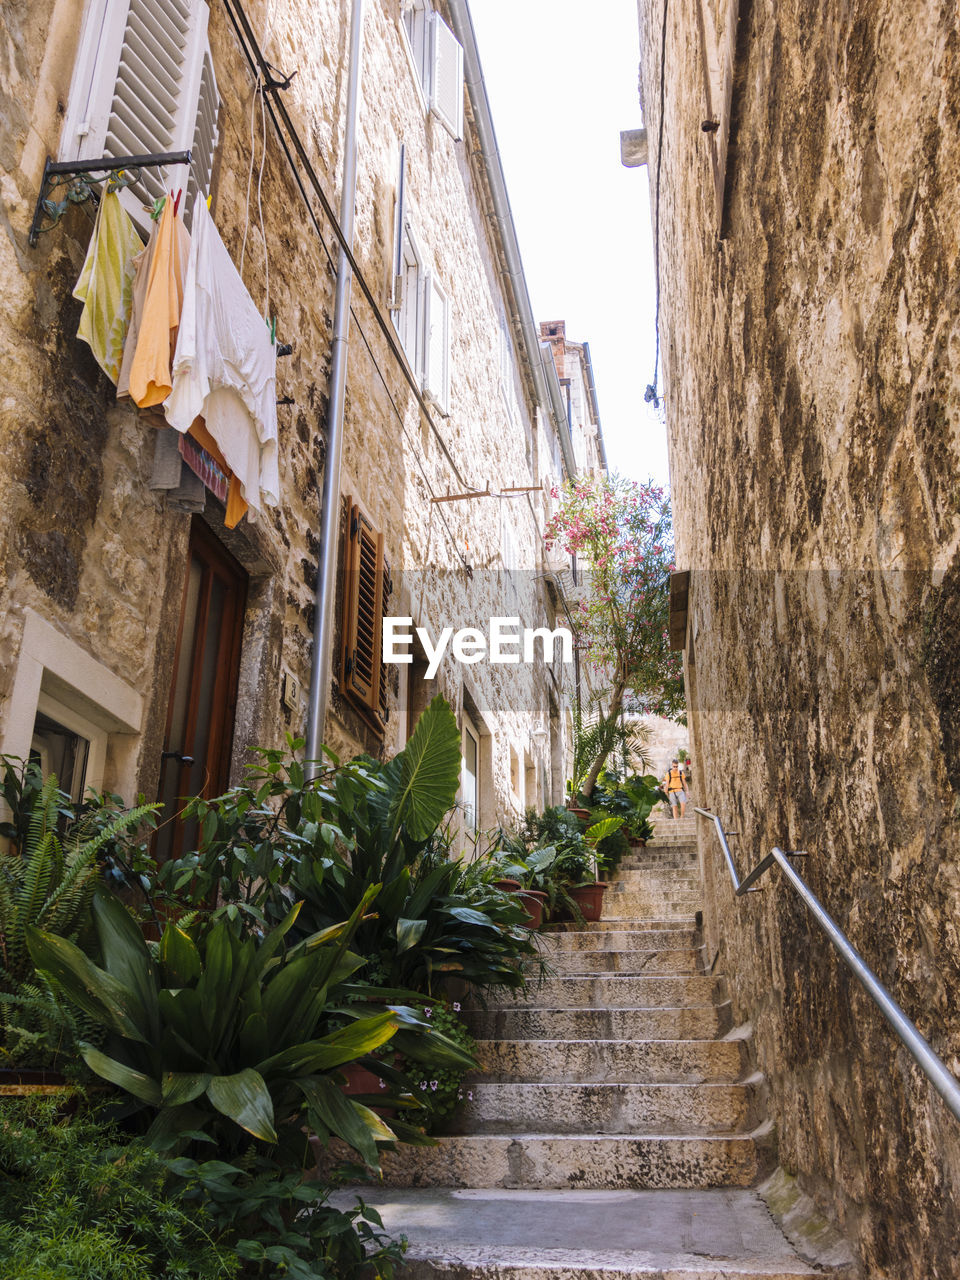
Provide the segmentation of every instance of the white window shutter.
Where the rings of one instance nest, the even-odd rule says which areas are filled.
[[[432,273],[427,278],[425,291],[426,295],[424,371],[424,389],[438,405],[443,412],[447,412],[449,404],[450,325],[449,299]]]
[[[194,154],[193,173],[180,166],[168,170],[144,169],[141,181],[123,196],[129,210],[143,224],[142,206],[170,189],[187,188],[184,194],[189,208],[191,191],[208,188],[215,144],[219,102],[207,37],[208,11],[206,0],[91,0],[71,92],[62,159],[84,159],[189,150]]]
[[[400,144],[398,175],[396,192],[392,276],[390,287],[390,309],[396,313],[402,305],[403,299],[405,212],[406,166],[405,144]]]
[[[437,13],[433,13],[431,19],[431,69],[430,102],[431,108],[454,138],[460,141],[463,133],[463,99],[464,95],[463,50],[452,31]]]

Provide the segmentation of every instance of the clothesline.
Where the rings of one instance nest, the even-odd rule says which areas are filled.
[[[192,213],[192,236],[179,215],[179,195],[157,208],[146,248],[115,192],[108,191],[102,198],[88,253],[74,293],[84,303],[78,335],[88,342],[98,362],[118,388],[118,399],[127,396],[148,413],[160,432],[174,430],[182,462],[180,478],[171,464],[170,437],[164,439],[154,471],[163,470],[163,489],[186,492],[185,503],[197,501],[196,486],[182,480],[187,469],[220,496],[225,481],[227,489],[227,527],[234,527],[248,510],[279,503],[278,445],[276,415],[276,321],[261,317],[216,229],[205,198],[197,194]]]

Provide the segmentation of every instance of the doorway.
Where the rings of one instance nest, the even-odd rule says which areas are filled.
[[[238,684],[240,653],[248,577],[242,567],[203,523],[194,519],[191,530],[188,567],[184,588],[164,740],[158,798],[164,806],[156,843],[158,861],[177,857],[196,844],[196,823],[170,819],[180,811],[182,798],[197,795],[214,797],[228,788]]]

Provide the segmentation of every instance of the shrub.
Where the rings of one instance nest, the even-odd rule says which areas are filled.
[[[211,1218],[202,1204],[186,1207],[163,1158],[140,1142],[131,1142],[115,1128],[90,1115],[83,1106],[73,1115],[63,1116],[62,1101],[54,1096],[5,1103],[0,1113],[0,1274],[34,1280],[177,1280],[224,1280],[239,1274],[240,1261],[234,1249],[216,1238]]]

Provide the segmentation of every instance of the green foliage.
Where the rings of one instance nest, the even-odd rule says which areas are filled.
[[[233,1248],[217,1238],[216,1226],[203,1204],[185,1204],[162,1157],[139,1142],[131,1142],[110,1125],[80,1109],[76,1114],[64,1116],[62,1099],[48,1097],[5,1103],[0,1113],[0,1275],[41,1280],[223,1280],[238,1275],[240,1262]]]
[[[434,1076],[421,1078],[417,1083],[419,1092],[431,1112],[427,1127],[430,1132],[442,1130],[443,1124],[464,1102],[468,1091],[464,1087],[464,1069],[452,1066],[438,1070]],[[476,1043],[470,1035],[461,1016],[459,1003],[444,1000],[425,1007],[424,1012],[430,1019],[434,1027],[470,1055],[476,1054]]]
[[[573,707],[573,720],[574,736],[572,794],[578,795],[596,761],[614,759],[624,772],[634,768],[647,769],[650,762],[645,751],[651,732],[640,720],[625,720],[619,707],[611,715],[605,715],[599,701],[595,701],[591,709],[593,718],[583,715],[578,707]]]
[[[186,1203],[196,1203],[244,1262],[243,1276],[271,1280],[278,1275],[293,1280],[352,1280],[357,1277],[391,1280],[405,1250],[406,1240],[393,1241],[384,1233],[382,1221],[376,1211],[359,1201],[353,1209],[342,1211],[329,1206],[330,1182],[311,1179],[300,1169],[282,1169],[262,1155],[233,1164],[217,1159],[198,1161],[182,1156],[168,1163],[180,1181]]]
[[[249,1136],[282,1152],[287,1163],[301,1167],[307,1155],[303,1121],[325,1140],[336,1135],[358,1151],[367,1164],[377,1166],[376,1142],[392,1140],[394,1134],[368,1109],[344,1099],[331,1073],[385,1043],[400,1024],[389,1010],[318,1035],[333,990],[364,963],[346,948],[376,891],[368,892],[350,920],[284,951],[284,943],[297,911],[263,938],[239,938],[223,920],[193,939],[171,922],[166,926],[154,959],[134,920],[117,900],[102,892],[94,899],[94,916],[105,967],[98,967],[72,943],[36,929],[29,930],[29,944],[36,963],[80,1009],[112,1035],[106,1053],[86,1044],[80,1050],[91,1071],[121,1088],[153,1116],[149,1137],[160,1148],[181,1147],[201,1134],[213,1137],[222,1153],[236,1153],[249,1145]]]
[[[4,759],[2,791],[13,817],[0,830],[13,843],[10,852],[0,854],[0,1058],[10,1065],[58,1067],[75,1053],[75,1038],[79,1022],[62,1004],[56,986],[38,976],[26,941],[29,928],[39,927],[78,944],[87,953],[96,946],[91,927],[91,902],[102,871],[101,860],[132,830],[152,814],[154,807],[144,805],[106,817],[99,810],[96,819],[79,816],[59,789],[54,775],[42,780],[38,768]]]

